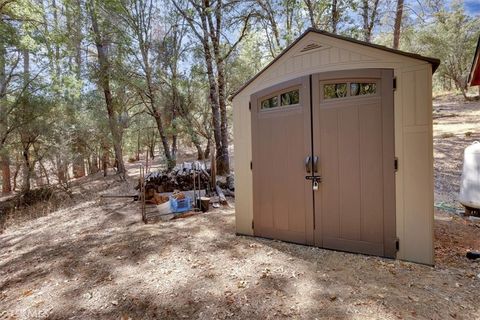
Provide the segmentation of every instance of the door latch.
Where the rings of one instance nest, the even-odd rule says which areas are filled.
[[[313,175],[311,176],[305,176],[305,179],[310,180],[313,182],[312,185],[313,190],[315,191],[319,189],[319,185],[322,181],[322,177],[317,175]]]

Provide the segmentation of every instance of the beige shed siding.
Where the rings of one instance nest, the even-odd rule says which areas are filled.
[[[396,197],[397,235],[400,241],[400,249],[397,258],[427,264],[433,264],[433,161],[432,138],[431,65],[426,62],[314,33],[308,34],[293,48],[272,65],[233,99],[234,136],[236,184],[236,231],[240,234],[253,235],[251,224],[253,218],[251,160],[251,129],[249,105],[250,95],[260,90],[285,81],[309,74],[337,70],[372,68],[392,68],[397,79],[397,90],[394,95],[395,111],[395,151],[399,161],[399,170],[396,177]],[[322,48],[302,53],[300,49],[313,42],[320,44]]]
[[[253,230],[251,226],[253,218],[252,180],[252,174],[250,168],[250,163],[252,158],[251,147],[251,120],[249,108],[249,96],[241,95],[237,96],[233,102],[234,144],[234,151],[235,159],[234,163],[235,169],[235,188],[236,200],[235,204],[236,216],[236,232],[240,234],[253,235]]]
[[[397,79],[398,87],[397,94],[402,96],[403,132],[396,132],[396,137],[402,137],[401,142],[397,142],[396,152],[400,162],[400,169],[397,174],[397,222],[403,216],[403,223],[397,223],[397,233],[401,244],[398,258],[428,264],[434,264],[433,249],[433,162],[432,126],[431,66],[427,64],[421,66],[403,69],[401,82]]]

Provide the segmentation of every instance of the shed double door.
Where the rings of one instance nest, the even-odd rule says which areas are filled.
[[[254,235],[274,239],[338,250],[391,257],[395,257],[395,217],[393,81],[393,71],[385,69],[363,69],[315,74],[283,83],[254,94],[251,99],[252,123],[252,154]]]

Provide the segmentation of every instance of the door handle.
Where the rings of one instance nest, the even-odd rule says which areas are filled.
[[[305,168],[307,173],[311,173],[311,156],[307,156],[305,159]]]
[[[313,171],[314,173],[318,173],[318,162],[319,158],[318,156],[314,156],[313,159]]]

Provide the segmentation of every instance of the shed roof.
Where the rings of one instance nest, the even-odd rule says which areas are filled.
[[[325,31],[313,28],[308,28],[304,33],[293,42],[286,48],[266,66],[254,76],[245,83],[237,90],[231,95],[229,99],[232,99],[265,71],[279,59],[309,33],[311,32],[342,40],[361,45],[366,46],[388,52],[404,56],[415,59],[426,61],[432,64],[432,72],[435,72],[438,67],[440,63],[440,60],[435,58],[429,57],[394,49],[388,47],[359,40],[349,37],[339,35],[335,34]],[[477,49],[478,52],[478,46]]]
[[[480,85],[480,37],[479,37],[475,53],[474,55],[470,73],[469,76],[469,85],[472,86]]]

